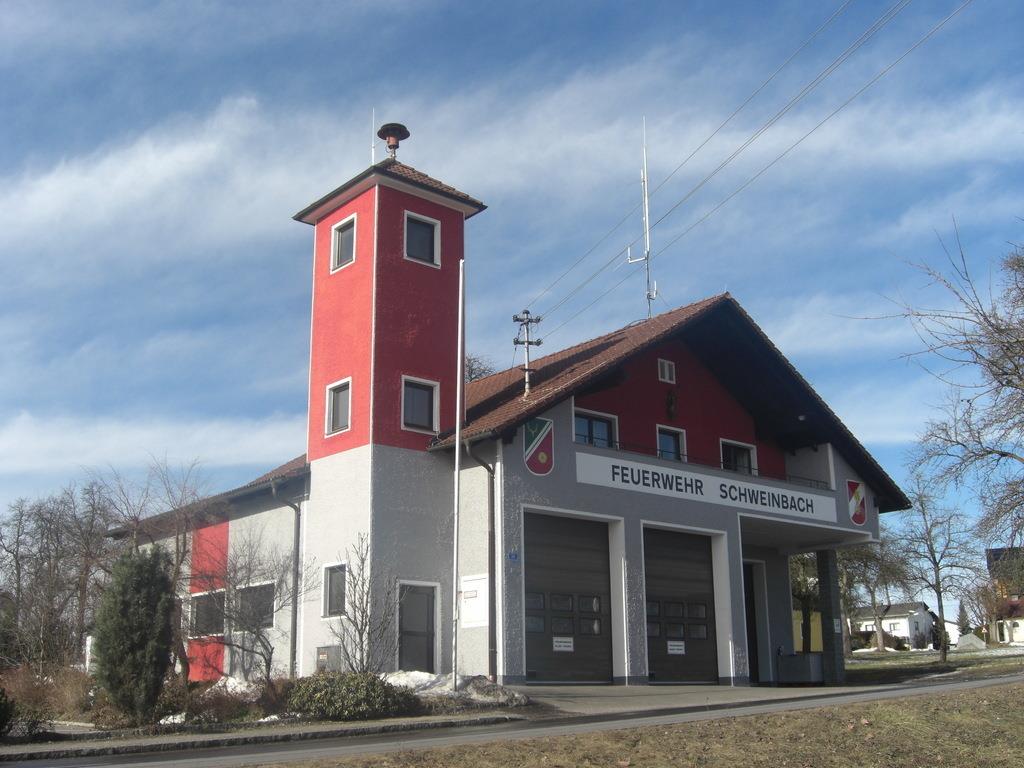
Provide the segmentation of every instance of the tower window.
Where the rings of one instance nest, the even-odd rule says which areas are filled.
[[[676,376],[675,363],[669,360],[658,358],[658,375],[659,381],[672,384],[676,384]]]
[[[350,423],[350,379],[329,386],[327,390],[327,408],[326,431],[329,435],[349,429]]]
[[[440,222],[423,216],[406,212],[405,223],[405,258],[436,266],[440,266]]]
[[[420,431],[437,432],[437,383],[403,377],[402,422],[404,428]]]
[[[332,227],[332,245],[331,272],[335,271],[353,262],[355,258],[355,214]]]

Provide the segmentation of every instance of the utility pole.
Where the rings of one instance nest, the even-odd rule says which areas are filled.
[[[644,255],[640,258],[634,259],[627,252],[627,264],[633,264],[643,261],[645,265],[646,279],[646,299],[648,307],[648,320],[652,317],[652,304],[657,295],[657,286],[655,281],[652,286],[650,263],[651,252],[650,231],[648,176],[646,142],[646,121],[644,117],[642,136],[642,168],[641,172],[643,228],[644,232]]]
[[[530,339],[530,327],[543,321],[541,316],[533,317],[528,309],[524,309],[521,313],[513,316],[513,322],[519,323],[519,331],[513,342],[516,347],[525,346],[525,365],[524,369],[525,377],[525,385],[524,398],[528,398],[530,391],[530,347],[542,345],[542,339]]]

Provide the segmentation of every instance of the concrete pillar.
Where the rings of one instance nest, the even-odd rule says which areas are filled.
[[[821,550],[816,553],[818,576],[819,603],[821,616],[823,654],[822,667],[825,684],[841,684],[845,682],[845,668],[843,650],[842,617],[839,588],[836,550]]]

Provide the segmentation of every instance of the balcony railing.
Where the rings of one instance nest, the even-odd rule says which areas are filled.
[[[747,468],[728,466],[720,457],[701,457],[688,453],[677,457],[674,451],[663,451],[655,447],[624,443],[617,440],[590,439],[585,435],[577,434],[574,442],[581,445],[589,445],[594,447],[655,457],[664,460],[733,472],[739,474],[776,480],[821,490],[832,490],[829,482],[817,479],[783,473],[767,472],[757,467]]]

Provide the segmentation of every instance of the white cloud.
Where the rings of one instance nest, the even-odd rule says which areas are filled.
[[[62,473],[69,477],[78,475],[83,468],[101,468],[112,466],[123,469],[147,465],[151,456],[167,457],[172,463],[197,459],[210,468],[263,464],[271,466],[294,457],[305,449],[305,416],[273,415],[263,419],[193,419],[69,416],[43,417],[24,411],[0,423],[0,475],[18,475],[24,473]]]

